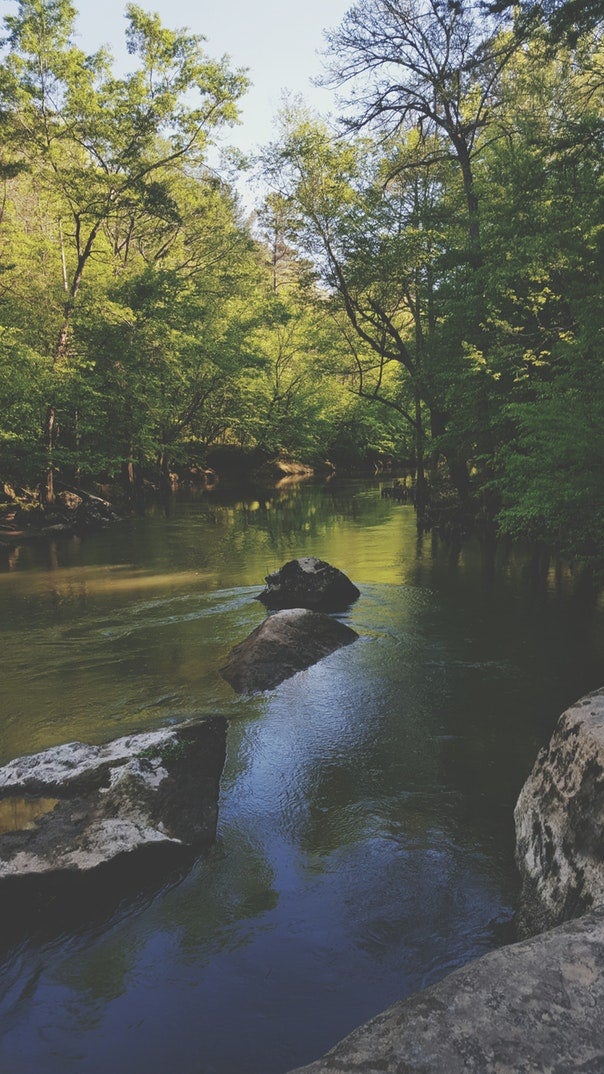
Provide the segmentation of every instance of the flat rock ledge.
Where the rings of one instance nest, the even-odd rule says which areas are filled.
[[[117,864],[141,854],[167,855],[172,859],[213,842],[217,824],[219,781],[225,757],[226,721],[218,716],[198,722],[121,738],[101,747],[74,742],[15,760],[0,769],[0,896],[22,884],[44,891],[44,882],[89,874],[111,863]]]
[[[296,608],[277,612],[271,615],[243,641],[231,649],[227,662],[220,670],[220,674],[238,693],[251,694],[271,689],[297,672],[307,668],[334,651],[357,640],[358,636],[355,631],[328,615],[304,609]]]
[[[326,612],[335,612],[344,610],[359,597],[360,591],[343,572],[326,562],[314,557],[303,557],[289,562],[265,578],[266,588],[256,597],[270,609],[304,608]]]
[[[495,951],[449,975],[438,984],[399,1003],[352,1033],[321,1059],[292,1074],[402,1074],[579,1074],[599,1074],[604,1068],[604,972],[604,911],[598,911],[532,939]]]
[[[515,810],[517,860],[523,883],[519,924],[522,934],[527,935],[562,923],[604,903],[604,688],[584,697],[562,714],[548,747],[540,751],[532,771],[521,792]]]

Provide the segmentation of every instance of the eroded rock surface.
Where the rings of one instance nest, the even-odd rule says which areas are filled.
[[[329,612],[345,610],[360,595],[360,591],[343,572],[326,562],[313,557],[305,557],[290,561],[278,570],[266,577],[266,588],[256,597],[269,608],[280,609],[304,608]]]
[[[170,850],[171,856],[210,844],[215,838],[219,781],[225,757],[226,723],[220,716],[178,727],[124,737],[105,746],[90,746],[74,742],[18,759],[0,769],[0,892],[7,885],[53,877],[85,873],[144,851]]]
[[[528,933],[558,924],[604,903],[604,688],[582,698],[561,716],[548,747],[540,751],[532,771],[521,792],[515,811],[517,859],[523,880],[521,907],[521,929]]]
[[[436,985],[396,1005],[352,1033],[323,1058],[303,1068],[304,1074],[479,1074],[576,1074],[580,1071],[596,1074],[604,1069],[604,973],[604,914],[601,910],[539,936],[492,953],[451,974]]]
[[[231,650],[227,662],[220,672],[223,677],[237,692],[248,694],[271,689],[297,672],[310,666],[332,652],[357,640],[358,636],[354,630],[325,614],[299,608],[278,611],[270,616],[243,641]]]

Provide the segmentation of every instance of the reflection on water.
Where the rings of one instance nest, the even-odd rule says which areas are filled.
[[[484,552],[475,544],[453,552],[428,536],[418,542],[412,509],[381,499],[377,483],[332,481],[324,487],[305,483],[232,502],[223,491],[175,502],[173,515],[125,522],[98,536],[20,548],[0,574],[0,633],[3,651],[1,755],[4,759],[66,739],[100,740],[203,712],[223,712],[231,720],[216,847],[181,880],[146,902],[123,906],[104,930],[76,928],[61,941],[16,949],[3,968],[0,1002],[0,1069],[22,1074],[166,1074],[279,1074],[317,1055],[374,1012],[501,942],[516,898],[511,812],[519,787],[563,706],[602,680],[603,608],[560,566],[531,562],[519,551]],[[252,599],[266,574],[297,554],[315,554],[344,569],[361,588],[361,598],[343,618],[362,639],[258,698],[237,698],[217,674],[231,646],[261,621],[265,609]]]
[[[148,590],[153,590],[159,593],[166,589],[172,590],[178,587],[190,587],[200,583],[202,579],[199,572],[192,571],[170,572],[162,575],[155,572],[132,569],[126,565],[95,567],[78,566],[56,567],[49,572],[42,573],[34,572],[23,576],[19,588],[21,597],[34,595],[39,596],[49,595],[60,603],[67,601],[85,602],[89,596],[106,593],[113,598],[120,593],[126,593],[129,597]],[[14,575],[0,573],[0,593],[2,586],[14,588]],[[206,577],[213,580],[211,573]]]
[[[40,818],[53,811],[59,800],[54,798],[40,798],[32,799],[14,796],[0,800],[0,834],[33,829]]]

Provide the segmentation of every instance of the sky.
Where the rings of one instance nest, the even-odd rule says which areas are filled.
[[[206,52],[213,58],[228,52],[235,66],[247,67],[253,84],[243,101],[241,111],[241,125],[228,132],[227,142],[248,154],[271,139],[273,118],[278,109],[285,89],[301,95],[317,110],[326,113],[335,108],[332,92],[313,87],[311,79],[321,72],[321,60],[317,53],[324,47],[323,30],[337,26],[353,0],[200,0],[136,0],[143,8],[159,13],[163,23],[171,28],[187,28],[206,37]],[[127,65],[124,38],[126,0],[72,0],[79,11],[77,44],[89,53],[104,44],[109,44],[117,60]]]

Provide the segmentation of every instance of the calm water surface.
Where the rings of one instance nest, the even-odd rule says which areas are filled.
[[[604,681],[604,608],[561,569],[536,573],[522,554],[499,551],[496,562],[476,544],[458,553],[416,536],[413,510],[381,499],[377,483],[335,481],[323,486],[299,485],[269,493],[267,499],[230,499],[221,493],[176,502],[171,516],[127,521],[98,536],[0,553],[0,634],[2,649],[0,760],[76,738],[95,742],[204,713],[224,713],[230,722],[216,846],[185,877],[123,904],[111,916],[5,951],[0,982],[0,1074],[279,1074],[314,1058],[359,1022],[507,939],[517,892],[513,861],[512,807],[520,786],[564,705]],[[216,672],[231,646],[262,621],[264,608],[252,599],[267,572],[299,554],[315,554],[343,568],[361,588],[361,598],[344,618],[362,639],[258,698],[238,699]]]

